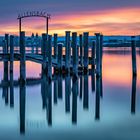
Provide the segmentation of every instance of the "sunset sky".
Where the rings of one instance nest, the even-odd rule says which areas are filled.
[[[101,32],[106,35],[136,35],[140,34],[140,0],[68,0],[70,1],[64,0],[0,0],[0,34],[2,35],[6,33],[18,34],[18,23],[17,19],[18,13],[23,13],[27,11],[41,11],[43,10],[51,14],[51,19],[49,25],[49,34],[57,33],[60,35],[64,35],[66,30],[75,31],[79,33],[87,31],[92,35],[96,32]],[[40,34],[45,32],[45,20],[38,18],[29,18],[24,20],[22,30],[26,31],[26,35],[30,35],[33,31],[34,33],[38,32]]]

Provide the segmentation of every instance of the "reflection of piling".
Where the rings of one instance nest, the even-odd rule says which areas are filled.
[[[87,73],[88,69],[89,60],[88,59],[88,38],[89,34],[90,33],[86,32],[84,34],[84,41],[83,39],[84,43],[84,72]]]
[[[10,72],[10,107],[14,107],[14,85],[13,76],[13,72],[14,71]]]
[[[95,120],[99,120],[100,118],[100,77],[96,76],[96,91],[95,104]]]
[[[58,92],[58,83],[57,76],[55,77],[56,79],[54,81],[54,104],[57,104]]]
[[[77,34],[78,33],[74,32],[72,34],[72,43],[73,57],[73,70],[74,76],[76,76],[77,78],[78,74],[78,55],[77,42]]]
[[[60,75],[58,75],[58,98],[61,99],[63,98],[62,87],[62,76]]]
[[[136,59],[136,45],[135,36],[133,36],[132,35],[131,40],[132,54],[132,67],[134,77],[136,74],[137,76],[137,72]]]
[[[47,109],[47,113],[48,121],[48,125],[51,126],[52,124],[52,82],[51,82],[49,83],[48,84],[48,89],[47,102],[47,106],[48,104]]]
[[[89,107],[88,102],[89,98],[88,87],[88,75],[84,75],[84,89],[83,102],[83,107],[84,109],[88,109],[88,105]]]
[[[79,35],[79,39],[80,51],[80,65],[83,66],[83,40],[82,35]]]
[[[132,89],[131,102],[131,113],[134,114],[135,114],[136,106],[136,89],[137,77],[135,76],[133,76],[132,85]]]
[[[20,83],[20,132],[21,134],[25,134],[25,105],[26,91],[26,87],[25,83],[23,84],[24,83]]]
[[[50,34],[48,37],[48,47],[47,45],[48,49],[48,74],[49,82],[52,78],[52,37]]]
[[[65,63],[66,61],[65,65],[67,73],[68,72],[70,72],[70,68],[71,62],[70,64],[71,60],[71,53],[70,40],[70,31],[66,31],[65,45],[66,52],[65,56],[66,60]]]
[[[59,43],[58,46],[58,69],[59,73],[62,73],[62,47],[63,47],[62,43]]]
[[[70,99],[71,87],[71,83],[70,74],[68,74],[65,78],[65,110],[66,112],[70,112]]]
[[[96,34],[96,74],[98,77],[101,76],[101,65],[100,62],[101,64],[101,59],[100,54],[101,56],[100,49],[100,33],[96,33],[95,36]]]
[[[47,65],[46,61],[47,55],[47,35],[46,34],[42,34],[42,50],[43,62],[42,69],[44,73],[47,73]]]
[[[78,89],[78,79],[74,80],[76,79],[73,79],[73,86],[72,90],[73,88],[72,92],[73,90],[72,97],[72,123],[75,124],[77,123],[77,103]]]
[[[25,49],[25,32],[20,32],[20,81],[24,83],[26,82],[26,63],[25,60],[26,62]]]
[[[95,52],[96,44],[94,40],[92,43],[92,69],[95,69]]]

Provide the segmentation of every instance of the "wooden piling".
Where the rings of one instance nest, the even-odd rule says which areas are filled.
[[[100,49],[100,33],[95,33],[96,37],[96,73],[97,77],[100,77],[101,75],[101,66],[100,68],[101,64],[100,66],[101,60],[100,54],[101,56]]]
[[[65,48],[66,52],[65,54],[66,62],[65,60],[66,64],[65,62],[66,71],[69,72],[70,72],[71,58],[71,53],[70,40],[70,31],[66,31],[65,44]]]
[[[84,72],[87,73],[88,69],[89,60],[88,59],[88,38],[89,34],[90,33],[86,32],[84,34],[84,41],[83,39],[84,43]]]
[[[6,44],[7,54],[9,51],[9,34],[5,34],[5,38]]]
[[[52,36],[50,35],[48,35],[48,44],[47,42],[48,46],[47,45],[48,49],[48,75],[50,82],[52,78]]]
[[[92,69],[95,69],[95,52],[96,44],[94,40],[92,43]]]
[[[58,39],[58,35],[56,34],[54,34],[54,60],[55,58],[57,63],[58,61],[58,47],[57,43]]]
[[[135,36],[133,36],[131,37],[131,41],[132,55],[132,66],[133,76],[136,76],[137,75],[137,71],[136,58],[136,45]]]
[[[102,64],[103,52],[103,35],[101,33],[100,38],[100,64],[101,74],[102,76]]]
[[[10,72],[13,72],[13,68],[14,54],[14,36],[12,34],[10,37]]]
[[[46,61],[47,57],[47,34],[42,34],[42,52],[43,62],[42,67],[43,73],[47,73],[47,65]]]
[[[26,61],[25,50],[26,52],[25,47],[25,32],[21,31],[23,32],[20,32],[20,81],[24,83],[26,82]]]
[[[73,52],[72,50],[73,54],[73,57],[72,55],[73,59],[73,72],[76,77],[78,76],[78,54],[77,49],[78,51],[77,46],[77,34],[78,33],[74,32],[72,34],[72,48]]]
[[[82,68],[83,65],[83,37],[81,33],[79,36],[79,41],[80,53],[80,64]]]
[[[58,69],[59,73],[62,73],[62,50],[63,44],[62,43],[58,43]]]

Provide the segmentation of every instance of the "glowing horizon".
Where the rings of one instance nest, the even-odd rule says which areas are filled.
[[[139,35],[140,33],[140,19],[139,15],[140,11],[140,8],[137,7],[133,8],[128,7],[126,8],[121,8],[113,9],[98,11],[77,12],[67,13],[62,15],[62,13],[56,14],[52,14],[52,19],[50,20],[49,27],[49,34],[52,34],[57,33],[61,36],[65,35],[65,31],[70,30],[68,31],[74,32],[78,32],[79,34],[84,32],[88,32],[91,34],[89,35],[94,35],[95,32],[101,32],[105,35]],[[22,30],[26,31],[26,35],[31,35],[31,33],[38,33],[40,34],[45,32],[45,21],[39,18],[38,19],[34,18],[30,18],[32,19],[26,19],[23,21],[23,25]],[[8,23],[4,23],[0,25],[0,34],[3,35],[6,33],[17,35],[18,35],[18,21],[14,20],[14,22],[12,19],[12,21]]]

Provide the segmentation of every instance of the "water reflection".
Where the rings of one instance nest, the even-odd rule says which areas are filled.
[[[136,89],[137,77],[135,76],[133,76],[132,83],[132,89],[131,102],[131,113],[134,114],[135,114],[136,106]]]
[[[95,120],[99,120],[102,119],[100,107],[101,103],[104,99],[102,101],[101,99],[103,96],[103,84],[102,77],[96,77],[95,70],[90,70],[88,75],[79,75],[78,78],[74,78],[70,75],[69,74],[64,76],[60,75],[53,75],[53,80],[51,81],[48,79],[47,74],[42,71],[41,76],[41,78],[38,78],[38,84],[40,84],[40,96],[42,100],[42,108],[45,112],[45,116],[48,126],[53,126],[53,105],[54,105],[58,106],[59,102],[64,102],[64,109],[65,113],[69,115],[71,118],[71,124],[75,124],[74,125],[78,124],[79,103],[81,102],[82,104],[82,110],[88,112],[92,108],[93,111],[94,109]],[[20,132],[21,134],[25,134],[26,130],[26,103],[27,97],[26,88],[30,85],[36,84],[34,79],[32,79],[26,78],[26,82],[22,81],[21,77],[19,81],[14,80],[13,75],[13,71],[10,71],[10,77],[8,80],[8,72],[7,68],[9,64],[4,62],[4,70],[3,79],[1,85],[3,91],[2,95],[5,101],[6,106],[10,101],[10,107],[13,108],[15,107],[14,102],[14,86],[19,86],[19,100],[20,128]],[[133,76],[132,84],[131,105],[131,113],[135,115],[136,109],[136,84],[137,78]],[[90,102],[92,96],[95,97],[95,101],[93,101],[93,98],[92,99],[94,106],[90,106]],[[10,89],[9,95],[11,96],[8,96],[8,89]],[[8,100],[8,97],[10,97],[10,100]],[[58,116],[59,118],[59,113]]]

